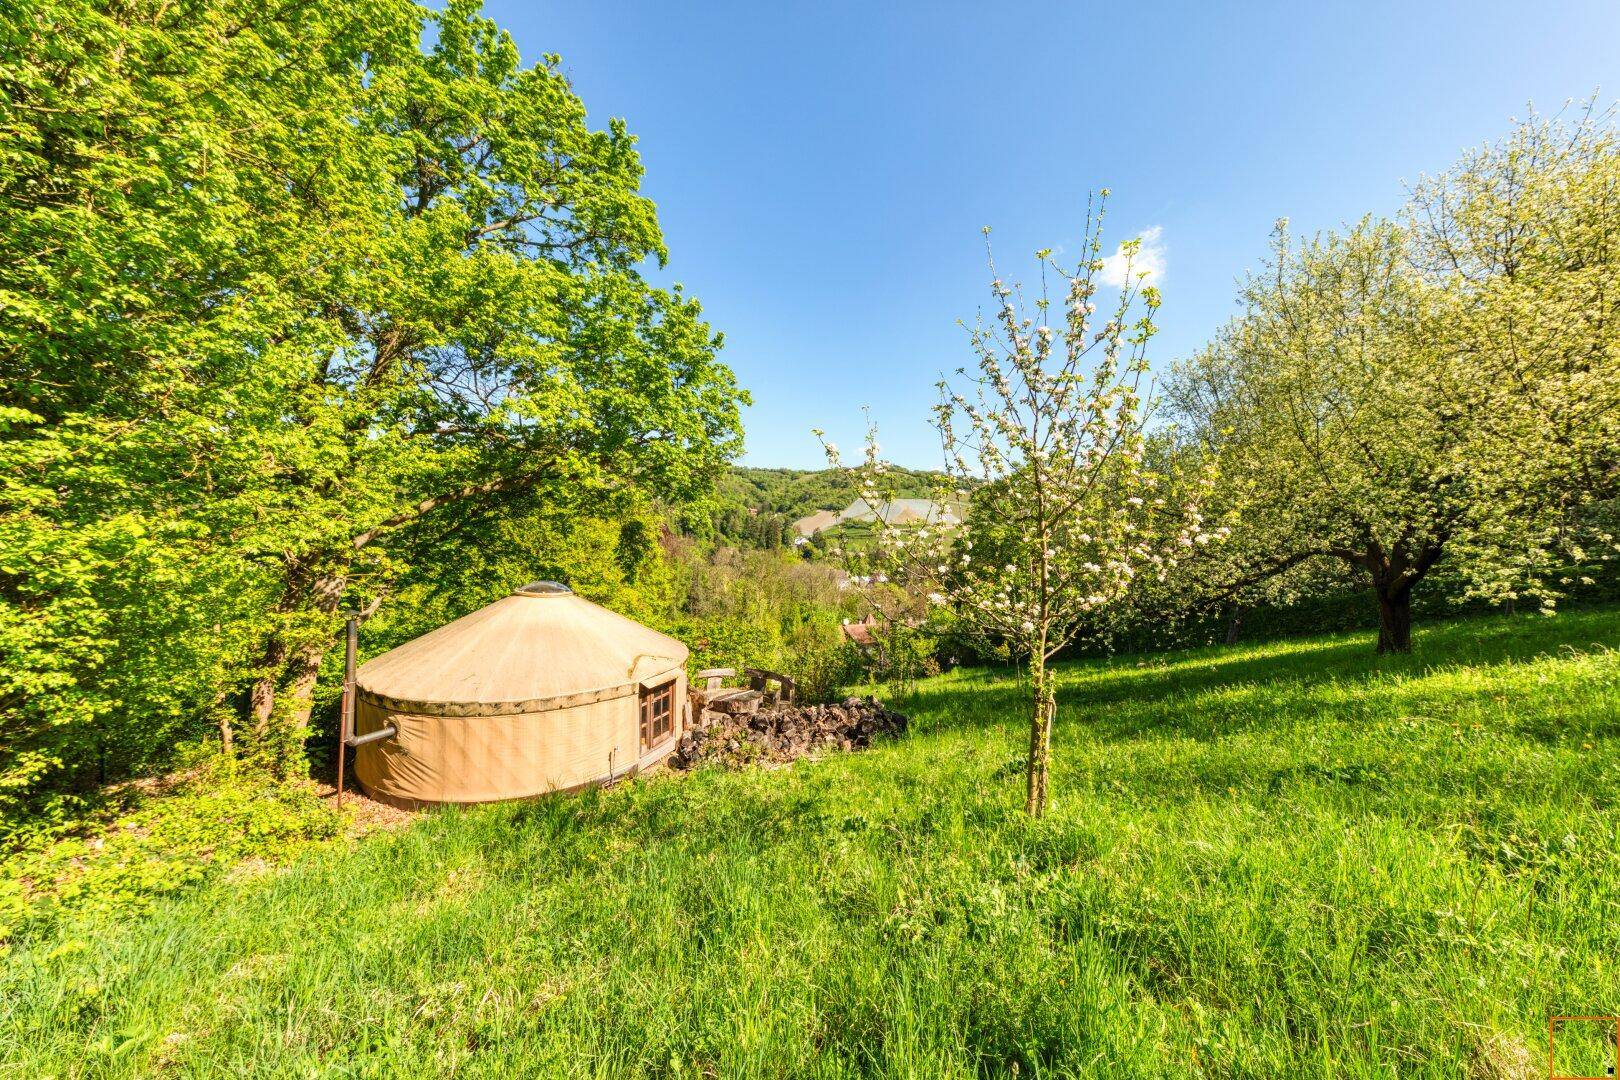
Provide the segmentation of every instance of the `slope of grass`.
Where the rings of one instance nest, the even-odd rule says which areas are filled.
[[[1364,635],[1074,665],[1063,672],[1053,815],[1037,823],[1021,817],[1020,690],[1009,677],[965,672],[930,681],[901,705],[916,718],[911,735],[875,750],[772,771],[659,778],[578,797],[446,813],[275,873],[214,883],[127,925],[90,916],[15,949],[0,973],[0,1057],[13,1075],[580,1076],[1254,1076],[1545,1076],[1549,1014],[1620,1013],[1620,655],[1620,611],[1464,622],[1422,630],[1414,657],[1375,658]],[[1594,1025],[1571,1028],[1558,1053],[1572,1072],[1610,1052]]]

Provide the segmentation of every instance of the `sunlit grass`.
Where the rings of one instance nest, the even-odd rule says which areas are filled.
[[[1053,815],[1035,823],[1021,816],[1022,701],[1010,673],[957,672],[930,682],[900,704],[916,718],[911,735],[871,751],[770,771],[661,778],[591,795],[431,816],[415,827],[254,879],[216,882],[129,926],[87,920],[15,949],[0,976],[0,1057],[16,1076],[68,1075],[623,1076],[1001,1075],[1161,1076],[1544,1076],[1548,1015],[1620,1013],[1620,655],[1620,611],[1466,622],[1421,630],[1413,657],[1375,658],[1364,635],[1079,664],[1063,670]]]

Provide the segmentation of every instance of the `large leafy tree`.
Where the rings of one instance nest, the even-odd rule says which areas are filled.
[[[1438,562],[1452,538],[1466,528],[1478,534],[1501,525],[1500,516],[1481,500],[1482,486],[1468,455],[1481,389],[1441,346],[1442,300],[1408,265],[1404,234],[1391,224],[1366,221],[1349,232],[1294,246],[1280,230],[1270,267],[1250,280],[1243,294],[1244,312],[1208,348],[1178,369],[1173,395],[1187,426],[1220,457],[1223,500],[1240,513],[1242,522],[1226,560],[1234,593],[1318,559],[1337,560],[1361,576],[1377,596],[1381,615],[1380,652],[1409,649],[1411,591]]]
[[[320,659],[343,604],[374,604],[423,552],[393,539],[449,508],[566,486],[574,492],[651,485],[675,498],[702,486],[737,444],[739,394],[694,300],[644,283],[637,268],[665,254],[632,139],[619,121],[594,130],[553,57],[525,67],[510,39],[466,2],[437,13],[391,0],[272,7],[214,0],[189,4],[63,2],[5,11],[5,44],[0,300],[8,309],[0,350],[8,366],[0,536],[4,707],[20,732],[6,774],[20,787],[66,755],[67,732],[149,727],[154,710],[181,721],[210,708],[225,725],[245,713],[249,739],[285,765],[299,744]]]
[[[417,17],[405,4],[361,1],[332,5],[40,3],[0,9],[0,363],[0,709],[7,735],[0,759],[0,810],[54,773],[143,764],[197,716],[221,702],[240,658],[262,632],[268,582],[240,548],[241,531],[266,502],[254,432],[277,410],[277,374],[304,361],[330,335],[302,292],[308,271],[328,260],[349,192],[366,188],[356,132],[362,57],[381,64],[416,52]]]
[[[1605,118],[1588,115],[1572,126],[1535,119],[1417,188],[1402,224],[1373,221],[1296,246],[1280,231],[1271,263],[1242,290],[1242,313],[1205,350],[1179,367],[1171,393],[1203,450],[1222,459],[1220,500],[1241,513],[1244,522],[1207,585],[1232,596],[1335,562],[1373,589],[1381,612],[1379,651],[1409,651],[1412,591],[1445,559],[1467,585],[1464,595],[1508,599],[1532,595],[1550,607],[1563,587],[1614,551],[1610,520],[1620,472],[1620,322],[1620,153]]]
[[[279,566],[281,620],[268,639],[251,705],[257,732],[281,724],[296,737],[309,716],[309,693],[339,605],[353,592],[374,599],[388,585],[390,533],[456,502],[545,485],[644,484],[678,497],[709,481],[738,438],[737,393],[695,301],[645,285],[635,267],[665,255],[651,203],[637,191],[642,169],[622,123],[594,132],[553,59],[524,68],[509,37],[462,2],[435,18],[437,37],[430,51],[376,74],[360,121],[391,172],[386,212],[371,220],[323,297],[343,334],[292,389],[292,422],[275,429],[290,503],[261,550]]]
[[[1481,419],[1480,454],[1494,472],[1493,500],[1516,508],[1520,540],[1511,550],[1460,551],[1459,568],[1474,593],[1507,600],[1529,593],[1549,603],[1593,562],[1613,557],[1615,504],[1620,495],[1620,140],[1614,131],[1614,112],[1587,107],[1569,120],[1531,115],[1505,138],[1465,154],[1452,168],[1415,186],[1408,210],[1413,259],[1420,272],[1454,294],[1448,341],[1471,364],[1476,379],[1499,390]]]

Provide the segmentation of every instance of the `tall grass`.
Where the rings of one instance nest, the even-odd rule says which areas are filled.
[[[1365,635],[1080,664],[1063,669],[1052,816],[1036,823],[1021,815],[1021,698],[1010,676],[964,671],[926,682],[900,706],[916,718],[911,735],[871,751],[766,771],[659,778],[581,796],[431,815],[412,828],[274,872],[219,881],[126,926],[90,916],[16,948],[0,973],[0,1057],[13,1075],[576,1076],[1476,1076],[1545,1076],[1549,1015],[1620,1012],[1620,658],[1601,644],[1620,639],[1620,611],[1466,622],[1421,630],[1414,656],[1375,658]],[[1560,1046],[1560,1066],[1610,1054],[1595,1026],[1572,1026]]]

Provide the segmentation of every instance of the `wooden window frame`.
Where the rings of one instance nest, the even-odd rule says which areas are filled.
[[[643,687],[640,693],[639,702],[641,745],[644,751],[659,747],[673,738],[675,729],[677,680],[672,680],[650,687]]]

